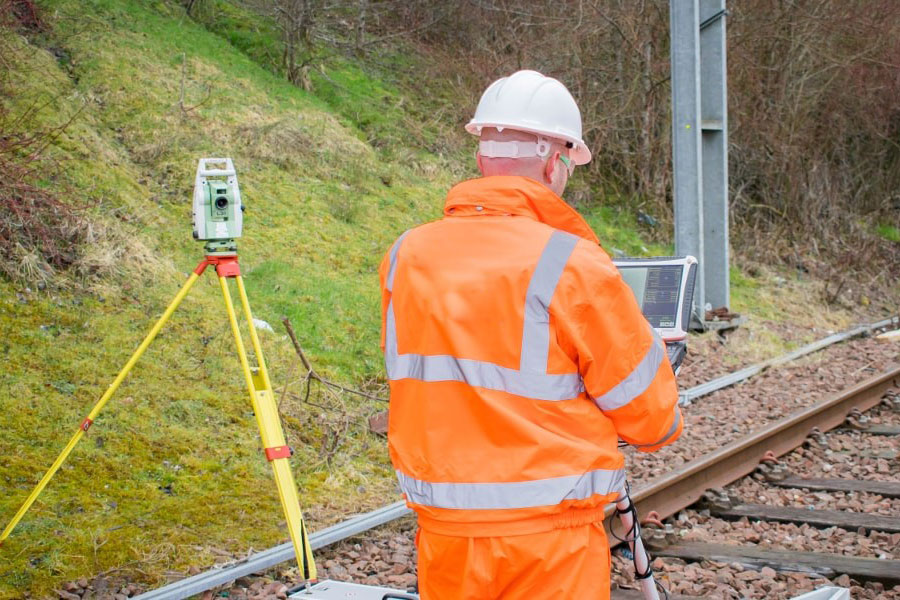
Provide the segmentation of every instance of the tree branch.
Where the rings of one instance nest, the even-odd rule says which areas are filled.
[[[282,321],[291,340],[295,350],[307,371],[306,377],[320,382],[325,385],[340,391],[354,394],[365,398],[382,402],[388,402],[388,400],[368,393],[341,385],[325,378],[321,376],[314,370],[302,349],[294,331],[291,322],[287,317],[283,317]]]

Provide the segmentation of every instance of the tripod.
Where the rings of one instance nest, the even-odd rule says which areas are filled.
[[[93,423],[97,416],[187,294],[208,266],[214,266],[217,273],[242,370],[245,378],[253,410],[257,421],[266,458],[271,463],[279,495],[301,574],[307,581],[317,579],[317,573],[307,532],[300,508],[297,491],[288,460],[293,452],[286,444],[278,415],[271,384],[256,331],[253,325],[251,310],[241,275],[236,252],[220,255],[208,255],[197,266],[161,316],[81,424],[66,446],[0,535],[0,545],[7,538]],[[243,312],[249,324],[250,337],[257,364],[256,369],[250,366],[240,331],[227,279],[235,279]]]

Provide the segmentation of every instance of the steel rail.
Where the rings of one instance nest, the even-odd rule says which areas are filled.
[[[280,563],[296,559],[292,543],[288,542],[258,553],[236,563],[210,570],[169,584],[136,596],[134,600],[180,600],[227,583],[243,576],[265,570]],[[400,501],[352,518],[312,534],[309,539],[312,549],[318,549],[329,545],[399,518],[411,512],[404,502]]]
[[[709,454],[689,462],[654,480],[648,485],[635,490],[631,495],[639,515],[643,518],[651,511],[655,511],[661,519],[668,517],[698,501],[706,490],[726,485],[753,472],[768,450],[778,457],[800,447],[815,427],[823,432],[841,425],[854,408],[864,411],[878,404],[888,388],[900,386],[900,364],[894,364],[885,371],[825,400],[768,425]],[[607,517],[613,512],[611,507],[607,512]]]
[[[863,325],[825,337],[788,353],[748,367],[699,385],[679,393],[679,404],[688,406],[693,400],[729,386],[739,383],[771,367],[792,361],[832,345],[859,336],[864,335],[881,328],[897,325],[900,321],[900,317],[892,317],[874,323]]]

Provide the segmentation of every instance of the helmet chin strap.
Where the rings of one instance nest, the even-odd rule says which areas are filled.
[[[551,144],[550,140],[544,136],[539,136],[536,142],[526,141],[504,141],[482,140],[479,144],[479,152],[483,157],[498,158],[521,158],[538,157],[545,158],[550,154]]]

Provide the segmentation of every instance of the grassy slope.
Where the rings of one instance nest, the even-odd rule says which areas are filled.
[[[22,57],[13,76],[14,97],[3,100],[16,110],[53,98],[37,118],[47,124],[58,123],[81,105],[80,115],[50,150],[65,168],[45,184],[88,198],[99,233],[89,258],[107,274],[86,283],[90,292],[31,293],[0,280],[0,349],[6,367],[0,374],[0,487],[0,523],[5,524],[202,254],[189,237],[189,201],[196,158],[206,155],[234,156],[248,210],[240,252],[255,316],[270,322],[278,333],[262,335],[276,390],[296,379],[295,361],[277,320],[290,315],[315,366],[337,379],[363,385],[383,377],[378,347],[377,262],[392,239],[408,226],[438,216],[443,191],[454,181],[472,174],[463,167],[469,149],[452,135],[441,137],[439,119],[427,120],[428,102],[416,103],[386,79],[375,79],[348,61],[333,62],[323,74],[314,74],[316,95],[297,90],[259,65],[273,39],[264,26],[247,27],[248,15],[225,8],[217,35],[185,18],[172,4],[134,0],[45,0],[54,32],[35,40],[14,39]],[[0,597],[18,597],[22,589],[42,595],[62,580],[121,567],[149,582],[159,583],[166,571],[213,563],[220,551],[242,553],[281,541],[280,510],[243,388],[214,278],[205,276],[9,540],[0,549]],[[328,461],[330,433],[342,429],[340,414],[312,408],[288,394],[281,404],[289,440],[298,450],[293,466],[313,527],[396,499],[383,442],[363,432],[363,417],[381,407],[342,399],[352,421],[335,456]],[[634,254],[667,250],[643,244],[629,212],[593,207],[586,215],[606,245]],[[746,311],[767,288],[736,272],[735,304]],[[201,105],[185,115],[178,108],[183,68],[186,106]],[[392,67],[413,69],[406,57],[392,56]]]
[[[235,156],[249,212],[240,254],[255,315],[277,326],[280,315],[290,315],[316,366],[338,379],[357,382],[379,377],[377,263],[391,240],[410,225],[438,214],[441,192],[452,180],[439,168],[399,168],[385,161],[315,98],[267,73],[219,37],[169,11],[169,5],[138,2],[73,2],[51,2],[55,32],[45,44],[65,48],[66,66],[49,53],[18,39],[22,57],[11,108],[18,111],[34,100],[57,97],[40,117],[50,124],[83,101],[82,113],[50,152],[64,161],[62,180],[95,203],[93,218],[129,250],[107,280],[91,283],[92,293],[34,294],[0,282],[0,322],[4,331],[0,452],[0,510],[4,524],[107,385],[202,254],[189,235],[189,196],[197,156]],[[211,548],[239,552],[274,544],[283,538],[274,484],[258,450],[257,431],[246,400],[214,278],[206,275],[1,551],[0,597],[16,597],[24,589],[44,594],[54,582],[115,567],[131,567],[155,581],[166,570],[214,562]],[[383,445],[354,425],[346,435],[352,455],[327,465],[321,460],[327,432],[316,415],[289,397],[282,402],[289,437],[299,451],[293,463],[306,505],[334,507],[310,512],[319,522],[394,498]],[[276,387],[283,384],[294,360],[282,335],[262,335]],[[197,103],[211,86],[210,100],[184,117],[177,107],[184,54],[187,104]],[[377,407],[350,407],[364,413]]]

